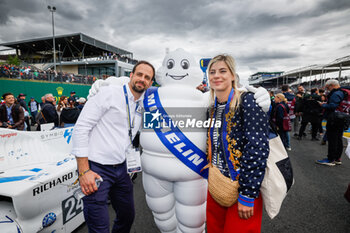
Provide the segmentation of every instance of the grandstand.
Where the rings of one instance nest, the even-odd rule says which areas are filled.
[[[272,85],[271,80],[274,80],[275,78],[280,76],[284,72],[258,72],[252,75],[251,74],[249,81],[250,85],[254,85],[258,84],[263,86],[267,86]]]
[[[60,35],[55,37],[56,61],[56,70],[62,73],[71,73],[75,75],[91,75],[100,78],[105,75],[112,76],[110,75],[117,76],[129,75],[133,66],[137,61],[133,59],[133,53],[128,51],[108,44],[81,33],[73,33],[75,34]],[[21,60],[25,66],[35,66],[37,69],[44,70],[54,69],[53,55],[52,37],[44,37],[38,38],[4,43],[0,44],[5,48],[1,51],[12,51],[12,55],[17,55]]]
[[[303,85],[309,88],[323,86],[324,84],[331,77],[327,77],[327,74],[331,73],[338,72],[338,79],[342,85],[349,85],[350,81],[348,76],[342,76],[342,71],[350,70],[350,55],[345,57],[339,58],[327,64],[323,65],[312,65],[295,69],[281,73],[280,75],[270,76],[267,75],[256,78],[258,74],[263,72],[256,73],[252,75],[249,79],[249,84],[256,86],[262,86],[268,89],[275,90],[279,89],[282,84],[288,84],[292,87],[299,85]],[[269,72],[272,73],[277,73],[275,72]]]

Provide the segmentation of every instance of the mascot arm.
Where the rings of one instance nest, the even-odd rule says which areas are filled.
[[[264,112],[268,112],[270,108],[271,103],[270,96],[268,92],[265,88],[262,87],[256,88],[252,86],[247,86],[246,89],[248,91],[254,93],[254,97],[256,101],[257,104],[261,107]]]
[[[115,85],[123,85],[129,82],[130,78],[125,76],[122,76],[118,78],[113,76],[111,76],[105,80],[101,80],[101,79],[94,82],[89,91],[88,99],[94,96],[99,92],[100,88],[104,86]]]

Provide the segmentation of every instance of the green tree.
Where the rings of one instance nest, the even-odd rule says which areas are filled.
[[[7,64],[18,66],[21,64],[21,60],[19,59],[17,55],[13,57],[14,56],[9,55],[7,61],[6,60]]]

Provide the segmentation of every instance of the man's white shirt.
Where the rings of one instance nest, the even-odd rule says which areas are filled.
[[[85,105],[74,128],[72,139],[73,146],[71,154],[77,157],[86,157],[90,160],[104,165],[119,164],[125,161],[125,153],[127,149],[131,144],[129,134],[129,127],[126,101],[124,95],[123,86],[109,86],[101,88],[97,94],[89,99]],[[137,105],[142,105],[143,95],[136,101],[129,88],[128,84],[126,84],[131,120],[134,121],[134,126],[132,129],[132,138],[134,138],[141,125],[142,117],[140,113],[136,112]]]

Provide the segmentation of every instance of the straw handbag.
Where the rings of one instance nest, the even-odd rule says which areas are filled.
[[[238,198],[238,192],[239,184],[237,180],[233,181],[232,179],[225,176],[220,172],[220,170],[211,163],[212,154],[211,141],[210,130],[208,136],[208,159],[209,157],[208,165],[209,169],[208,184],[209,193],[217,203],[224,207],[229,207],[236,203]],[[224,155],[225,160],[227,164],[226,154]],[[210,124],[211,126],[211,121]]]
[[[217,203],[224,207],[229,207],[236,203],[238,198],[238,190],[239,186],[238,181],[234,181],[227,177],[222,174],[218,168],[212,165],[211,164],[209,168],[208,187],[210,194]]]

